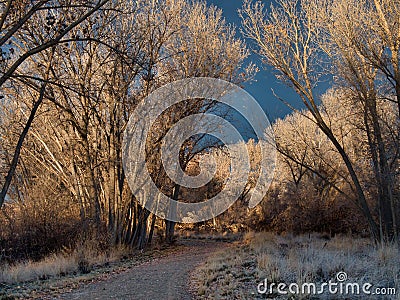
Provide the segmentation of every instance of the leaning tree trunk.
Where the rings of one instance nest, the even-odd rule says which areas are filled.
[[[34,119],[37,111],[43,101],[44,96],[45,92],[46,84],[43,84],[41,88],[38,100],[34,103],[28,119],[21,134],[20,135],[16,146],[11,164],[1,191],[0,194],[0,209],[4,202],[13,177],[15,173],[18,163],[23,143],[26,137]]]

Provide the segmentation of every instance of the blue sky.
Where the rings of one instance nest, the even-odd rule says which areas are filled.
[[[291,109],[279,100],[273,95],[272,89],[281,97],[293,105],[297,108],[301,108],[302,107],[301,103],[294,92],[289,88],[281,83],[276,79],[274,71],[270,69],[264,69],[261,64],[260,59],[253,53],[249,59],[249,61],[256,63],[260,70],[256,77],[256,81],[244,84],[244,88],[256,99],[267,114],[271,122],[277,118],[282,117],[291,112]],[[227,22],[236,24],[238,36],[240,34],[240,29],[241,21],[237,11],[242,5],[242,0],[207,0],[207,3],[215,5],[223,10],[223,14]],[[250,41],[247,41],[252,48],[253,46]]]

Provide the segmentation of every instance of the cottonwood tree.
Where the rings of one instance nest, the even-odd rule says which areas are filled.
[[[337,2],[329,2],[325,10],[321,10],[326,30],[323,46],[325,53],[331,57],[340,72],[340,76],[346,85],[350,87],[353,93],[352,99],[363,107],[362,113],[364,122],[363,126],[367,132],[369,148],[378,192],[379,227],[385,239],[398,239],[398,201],[395,194],[395,171],[398,166],[399,132],[400,128],[395,117],[390,124],[386,124],[379,112],[386,106],[388,102],[397,103],[397,119],[399,115],[397,74],[399,70],[398,47],[394,41],[400,29],[396,23],[397,17],[391,14],[400,8],[399,3],[395,1],[379,1],[367,2],[339,1]],[[394,129],[391,144],[385,137],[385,132],[388,126]],[[358,16],[356,22],[351,23],[355,16]],[[392,26],[391,31],[387,32],[388,26]],[[373,60],[380,60],[379,64]],[[351,24],[351,29],[347,26]]]
[[[164,57],[156,67],[157,73],[154,81],[169,82],[179,79],[194,77],[210,77],[219,78],[238,83],[251,78],[256,70],[251,64],[244,69],[240,68],[249,53],[243,41],[235,37],[235,29],[226,23],[222,16],[222,11],[212,6],[208,8],[205,2],[195,2],[179,10],[178,14],[180,21],[175,33],[165,44]],[[161,139],[167,130],[177,121],[191,114],[200,113],[209,113],[216,107],[216,102],[205,99],[197,99],[193,101],[185,102],[172,108],[165,123],[159,126],[159,131],[155,133],[156,137],[151,139],[154,154],[160,149]],[[197,153],[202,152],[204,147],[208,148],[213,145],[203,144],[205,135],[201,135],[192,138],[186,142],[189,144],[182,145],[182,155],[180,163],[184,171]],[[166,189],[165,193],[174,199],[178,198],[181,190],[180,186],[167,181],[169,185],[164,182]],[[175,222],[166,221],[166,241],[172,241],[174,233]],[[159,175],[162,170],[156,158],[155,173]],[[165,176],[158,176],[164,181]]]
[[[54,185],[54,191],[65,189],[69,199],[54,198],[58,201],[69,201],[78,208],[82,224],[89,230],[94,227],[98,231],[106,231],[111,237],[112,243],[122,243],[143,249],[151,238],[155,217],[138,203],[128,188],[122,166],[122,135],[129,117],[139,101],[165,83],[192,76],[208,76],[241,82],[252,75],[252,68],[240,70],[248,53],[242,40],[236,38],[232,27],[225,23],[220,10],[207,7],[205,2],[171,1],[155,1],[113,2],[111,7],[106,6],[70,30],[63,43],[37,53],[33,59],[27,59],[9,80],[13,84],[7,87],[7,97],[16,107],[25,97],[17,92],[27,86],[36,97],[45,83],[43,94],[44,100],[32,124],[32,131],[27,136],[27,142],[21,153],[22,161],[38,162],[24,165],[29,170],[29,174],[41,179],[48,177]],[[175,107],[176,118],[206,110],[204,98],[182,107]],[[33,180],[15,183],[24,185],[26,202],[31,197],[29,193]],[[27,103],[20,112],[22,121],[30,111],[33,104]],[[20,163],[17,178],[25,177]],[[153,141],[152,149],[157,150],[160,142]],[[30,36],[21,34],[20,38],[29,41]],[[12,138],[8,135],[6,145],[12,144]],[[159,132],[163,133],[167,127],[162,127]],[[8,155],[13,151],[7,147]],[[189,143],[183,146],[189,149]],[[9,197],[18,197],[13,193]]]
[[[365,224],[359,220],[358,212],[354,213],[358,202],[352,203],[355,195],[349,174],[338,152],[327,137],[312,120],[311,115],[308,111],[294,112],[283,119],[279,119],[274,125],[274,131],[278,154],[278,162],[275,181],[272,190],[276,190],[276,199],[267,198],[265,214],[271,219],[269,221],[281,231],[284,223],[282,219],[286,220],[287,224],[291,224],[293,230],[300,232],[307,230],[337,232],[345,232],[350,229],[361,232],[359,224]],[[361,110],[355,106],[350,97],[351,93],[341,89],[332,89],[323,95],[319,107],[323,116],[331,125],[334,133],[345,148],[356,169],[361,183],[365,189],[367,200],[370,205],[375,202],[374,196],[375,188],[373,184],[373,173],[370,167],[370,156],[368,150],[367,136],[361,125],[362,121],[359,116]],[[268,211],[274,201],[279,202],[277,206],[280,211],[272,213]],[[391,115],[393,109],[388,108],[382,115],[386,114]],[[308,216],[306,221],[301,221],[301,216]],[[330,223],[336,218],[336,226]]]
[[[381,121],[377,112],[379,99],[391,99],[396,86],[394,78],[398,63],[394,34],[398,27],[395,23],[396,16],[391,13],[398,8],[398,1],[320,1],[306,0],[302,1],[282,0],[271,6],[270,10],[267,14],[262,3],[246,1],[241,12],[244,34],[257,43],[259,55],[279,72],[278,78],[286,83],[295,90],[310,113],[311,118],[331,142],[340,155],[349,175],[356,194],[356,200],[369,225],[371,234],[375,241],[384,241],[397,239],[396,209],[397,201],[394,196],[394,179],[393,175],[398,159],[398,151],[393,151],[394,157],[389,158],[381,132]],[[364,106],[363,113],[358,117],[364,120],[363,126],[368,135],[370,151],[374,168],[374,176],[379,188],[378,197],[379,217],[374,219],[372,206],[367,203],[366,190],[361,183],[359,174],[346,147],[342,144],[329,119],[323,116],[317,97],[316,88],[323,75],[333,75],[337,82],[351,88],[353,92],[351,99]],[[392,90],[380,91],[384,86],[393,88]],[[393,24],[394,28],[388,33],[388,24]],[[398,120],[394,122],[392,126],[398,126]]]
[[[58,46],[65,43],[72,38],[69,34],[76,27],[105,6],[110,0],[88,1],[51,1],[47,0],[39,1],[17,1],[9,0],[0,2],[1,11],[0,20],[0,50],[1,54],[0,69],[0,87],[9,86],[14,84],[15,80],[25,76],[32,77],[41,82],[40,90],[32,108],[28,119],[18,140],[11,163],[0,194],[0,208],[4,201],[18,162],[19,156],[23,142],[31,125],[36,113],[44,98],[47,77],[38,77],[37,72],[33,73],[24,73],[23,71],[28,60],[34,60],[36,55],[46,51],[51,61],[52,56],[47,50],[53,51]]]

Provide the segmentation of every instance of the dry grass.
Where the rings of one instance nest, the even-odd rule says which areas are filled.
[[[13,265],[4,265],[0,270],[0,282],[8,284],[14,284],[20,282],[24,282],[43,279],[50,277],[73,273],[78,271],[78,265],[76,259],[77,258],[73,256],[61,255],[53,255],[37,262],[28,261],[20,263]]]
[[[59,254],[50,256],[40,261],[36,262],[30,261],[13,265],[4,265],[0,270],[0,300],[29,299],[56,299],[60,295],[81,287],[91,282],[96,281],[108,280],[112,276],[131,269],[131,268],[150,261],[176,253],[180,253],[185,246],[176,245],[173,247],[163,247],[161,250],[155,247],[146,251],[134,251],[123,246],[100,250],[97,242],[88,240],[84,244],[79,246],[74,250],[65,250]]]
[[[107,251],[99,251],[94,243],[90,242],[71,251],[66,249],[60,253],[49,256],[39,261],[32,261],[30,260],[14,264],[6,264],[0,267],[0,283],[9,285],[26,282],[40,280],[45,280],[54,277],[60,277],[71,274],[88,273],[93,267],[103,265],[118,260],[128,252],[128,250],[122,246],[113,248]]]
[[[236,247],[212,257],[209,261],[200,268],[196,279],[200,298],[205,299],[265,299],[266,295],[257,294],[257,285],[266,279],[268,283],[296,283],[300,286],[306,282],[320,284],[330,280],[335,281],[337,272],[346,272],[348,276],[347,282],[363,283],[368,282],[377,287],[393,287],[400,292],[400,258],[398,246],[390,245],[375,247],[366,239],[347,237],[337,237],[330,239],[320,235],[315,235],[294,237],[289,235],[285,236],[279,236],[269,233],[248,233],[243,237],[243,242]],[[296,295],[294,299],[340,299],[340,295],[331,296],[326,293],[313,298],[309,295]],[[274,299],[290,299],[289,295],[283,296],[276,293],[268,296]],[[397,295],[381,299],[400,299]],[[350,295],[343,295],[343,299],[352,299]],[[367,299],[363,296],[355,299]],[[380,299],[375,297],[369,299]]]

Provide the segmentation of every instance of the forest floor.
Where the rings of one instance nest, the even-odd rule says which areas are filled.
[[[377,246],[373,244],[371,240],[354,236],[341,236],[329,237],[328,235],[314,234],[295,236],[289,234],[285,235],[279,235],[272,233],[254,233],[250,232],[244,236],[242,241],[225,250],[214,253],[196,271],[192,282],[196,282],[197,290],[196,299],[298,299],[391,299],[400,300],[400,254],[398,245],[390,244]],[[325,286],[329,281],[340,286],[337,291],[330,292]],[[351,286],[368,286],[367,291],[352,292]],[[318,286],[318,291],[307,290],[307,286]],[[282,290],[277,289],[278,284],[283,286]],[[288,285],[293,288],[288,290]]]
[[[230,247],[230,243],[208,239],[183,239],[178,241],[176,245],[158,251],[144,252],[143,255],[130,258],[115,264],[95,269],[88,274],[24,283],[17,285],[6,287],[6,291],[0,286],[0,292],[3,289],[1,299],[41,299],[45,300],[54,299],[70,300],[77,299],[175,299],[194,299],[198,288],[191,286],[192,274],[201,263],[205,262],[210,255]]]
[[[53,300],[96,299],[143,299],[147,300],[170,299],[266,299],[288,299],[288,295],[269,290],[261,291],[257,288],[278,283],[301,286],[312,283],[319,287],[328,282],[354,283],[361,284],[370,283],[371,295],[362,295],[362,299],[393,299],[400,300],[400,280],[400,253],[397,245],[374,245],[371,240],[354,236],[341,236],[331,237],[327,235],[313,234],[299,236],[249,232],[242,237],[231,238],[214,236],[181,238],[172,246],[145,251],[106,266],[94,268],[87,274],[79,274],[24,283],[7,287],[4,295],[4,286],[0,286],[0,300],[29,299]],[[330,294],[325,289],[322,295],[296,294],[293,299],[301,298],[308,299],[361,299],[359,294]],[[375,294],[379,289],[381,297]],[[382,296],[383,289],[387,293]]]

